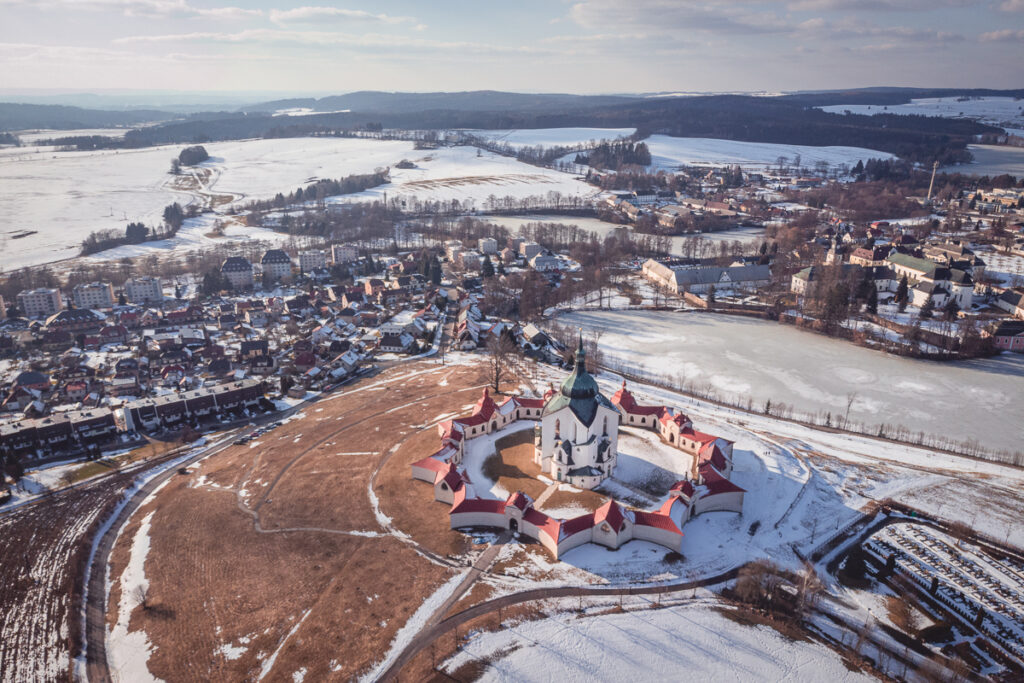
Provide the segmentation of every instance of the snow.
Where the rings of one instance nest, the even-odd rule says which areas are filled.
[[[558,223],[577,226],[580,230],[596,235],[600,240],[621,230],[625,231],[638,239],[646,237],[643,233],[634,233],[631,225],[622,225],[608,222],[595,218],[558,215],[534,215],[520,216],[486,216],[486,221],[506,228],[515,233],[522,232],[523,227],[532,223]],[[684,236],[669,236],[670,252],[674,255],[684,255],[687,242],[699,240],[717,243],[723,241],[729,242],[738,241],[744,244],[756,243],[763,238],[764,229],[753,227],[740,227],[713,233],[701,233]]]
[[[242,646],[234,646],[229,643],[227,643],[216,649],[216,653],[220,654],[228,660],[235,660],[240,658],[249,648]]]
[[[211,171],[209,182],[198,192],[173,189],[174,177],[168,174],[170,159],[178,154],[183,145],[165,146],[134,150],[62,151],[37,152],[38,148],[9,148],[0,157],[0,214],[6,218],[0,237],[0,266],[4,269],[46,263],[77,255],[82,240],[95,230],[122,229],[130,221],[141,221],[153,227],[161,223],[164,206],[176,201],[184,205],[199,202],[199,194],[231,195],[233,201],[272,197],[278,192],[289,192],[319,178],[337,178],[394,164],[412,152],[412,142],[340,138],[289,138],[208,143],[203,144],[212,158],[200,166]],[[12,238],[24,231],[38,231],[28,237]]]
[[[709,166],[738,165],[747,170],[758,171],[777,166],[777,159],[783,155],[791,165],[798,154],[801,158],[801,167],[813,168],[818,161],[826,161],[831,167],[846,164],[852,167],[859,161],[871,158],[890,159],[895,157],[889,153],[863,148],[840,146],[816,146],[746,142],[708,138],[679,138],[662,135],[654,135],[645,140],[652,156],[652,169],[673,171],[684,165]]]
[[[559,146],[572,146],[607,140],[614,140],[632,135],[636,132],[636,128],[601,128],[569,127],[567,128],[495,130],[466,130],[461,132],[480,138],[509,145],[514,148],[541,146],[549,148]]]
[[[402,628],[397,632],[384,659],[375,666],[373,670],[361,677],[360,681],[376,681],[408,644],[425,626],[428,620],[444,603],[455,591],[470,570],[467,570],[451,577],[423,602]]]
[[[465,205],[469,203],[479,209],[485,208],[488,197],[520,199],[533,196],[544,196],[553,191],[568,196],[591,197],[597,193],[597,189],[569,174],[525,164],[512,158],[486,152],[470,146],[456,146],[411,153],[406,157],[416,165],[411,169],[391,169],[392,182],[360,193],[329,198],[327,203],[344,203],[382,200],[385,193],[389,199],[444,201],[457,200]]]
[[[490,660],[480,679],[484,681],[543,681],[566,680],[616,681],[629,680],[679,680],[683,671],[686,679],[836,681],[872,680],[863,674],[849,671],[837,654],[815,643],[790,640],[767,626],[740,626],[707,606],[678,606],[670,608],[580,617],[566,613],[545,620],[506,625],[503,631],[473,636],[460,652],[443,665],[449,674],[468,662]]]
[[[847,104],[818,107],[826,112],[842,114],[846,113],[868,115],[888,114],[929,116],[935,117],[969,119],[1000,127],[1014,126],[1018,129],[1024,127],[1024,104],[1021,100],[1009,97],[977,97],[962,101],[957,97],[911,99],[909,103],[893,105],[857,105]]]
[[[1024,148],[1018,147],[990,145],[968,145],[968,151],[973,155],[974,159],[970,164],[944,167],[940,170],[951,173],[956,172],[973,175],[997,175],[1008,174],[1018,177],[1024,176]]]
[[[856,399],[850,410],[851,421],[869,424],[903,425],[914,431],[950,435],[957,440],[978,439],[986,448],[1018,450],[1024,434],[1024,408],[1017,399],[1024,370],[1024,357],[1014,354],[963,362],[941,363],[896,357],[773,322],[717,314],[695,313],[674,314],[642,311],[576,312],[560,317],[560,323],[604,331],[600,341],[606,364],[616,364],[696,388],[713,390],[720,398],[736,401],[751,400],[756,410],[769,398],[773,404],[785,403],[804,413],[845,414],[849,393],[856,392]]]
[[[152,646],[145,631],[130,631],[130,619],[135,608],[141,604],[136,594],[136,590],[148,590],[149,583],[145,575],[144,565],[150,547],[149,530],[153,512],[149,512],[143,519],[131,545],[129,560],[120,578],[121,591],[118,612],[118,620],[108,635],[107,644],[107,655],[113,679],[134,682],[158,680],[149,672],[147,664]]]
[[[19,139],[23,146],[33,145],[42,140],[69,137],[97,136],[101,137],[121,138],[130,128],[96,128],[94,129],[72,129],[68,130],[46,129],[36,129],[13,132]]]

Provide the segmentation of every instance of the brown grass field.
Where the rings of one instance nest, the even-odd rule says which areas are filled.
[[[367,671],[385,656],[396,633],[429,595],[457,571],[429,559],[417,547],[442,555],[463,555],[470,547],[464,535],[448,529],[447,506],[434,502],[431,487],[410,477],[409,464],[437,449],[436,421],[476,401],[482,388],[477,367],[443,367],[424,361],[397,365],[303,408],[303,415],[243,446],[234,446],[201,462],[186,475],[176,476],[139,510],[121,535],[111,557],[108,623],[114,624],[122,589],[120,579],[141,519],[153,511],[145,573],[150,585],[147,605],[133,608],[130,628],[144,630],[152,645],[149,668],[153,675],[168,680],[256,680],[291,680],[292,674],[305,667],[307,680],[349,680]],[[372,487],[391,526],[415,540],[402,540],[377,520],[369,493],[371,477],[380,468]],[[224,645],[246,648],[232,660]],[[469,597],[483,600],[491,592],[482,588]]]

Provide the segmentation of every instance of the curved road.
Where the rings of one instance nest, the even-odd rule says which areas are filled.
[[[663,594],[716,585],[737,578],[740,567],[736,567],[706,579],[669,584],[613,587],[573,586],[533,589],[500,597],[471,606],[419,632],[382,674],[380,680],[385,681],[396,680],[401,669],[423,650],[447,632],[471,620],[511,606],[546,599],[571,597]]]

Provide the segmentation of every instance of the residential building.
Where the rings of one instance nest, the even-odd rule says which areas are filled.
[[[162,283],[159,278],[146,276],[142,277],[131,278],[125,281],[123,289],[124,296],[130,303],[141,304],[159,303],[164,299],[163,294]]]
[[[332,253],[332,259],[335,264],[340,264],[352,262],[358,259],[358,251],[355,246],[348,244],[333,245],[331,249]]]
[[[544,247],[535,242],[525,242],[520,245],[520,253],[528,260],[532,259],[535,256],[543,251]]]
[[[289,256],[281,249],[270,249],[265,252],[261,260],[262,270],[264,279],[275,282],[291,275],[292,271],[292,262]]]
[[[1006,320],[998,323],[989,331],[984,334],[993,336],[996,348],[1017,353],[1024,353],[1024,320]]]
[[[224,261],[221,267],[221,274],[229,283],[232,289],[243,289],[252,288],[254,283],[252,264],[248,260],[243,257],[237,256],[231,256]]]
[[[31,290],[24,290],[17,295],[18,305],[27,318],[36,318],[49,316],[58,312],[65,307],[59,290],[54,288],[38,288]]]
[[[112,284],[108,282],[95,282],[87,284],[81,284],[74,287],[72,293],[74,302],[76,307],[86,309],[109,309],[113,307],[115,300]]]
[[[557,257],[548,253],[537,253],[529,262],[532,268],[539,272],[559,270],[562,265],[561,260]]]
[[[485,254],[496,254],[498,250],[498,243],[496,239],[492,238],[480,238],[478,245],[479,251]]]
[[[322,268],[326,268],[327,262],[327,254],[322,250],[307,250],[299,252],[299,262],[300,270],[304,273],[308,273],[316,269]]]

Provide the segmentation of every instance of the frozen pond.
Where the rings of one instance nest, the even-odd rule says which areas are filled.
[[[856,393],[849,420],[870,424],[901,424],[916,432],[945,433],[959,440],[976,439],[991,449],[1021,450],[1024,442],[1024,406],[1019,401],[1024,384],[1024,355],[1006,354],[992,359],[952,363],[937,363],[893,356],[768,321],[713,314],[634,311],[576,312],[558,318],[561,323],[604,332],[599,342],[606,361],[662,375],[666,380],[713,387],[721,398],[745,401],[749,395],[756,407],[768,400],[789,404],[799,412],[844,414],[849,394]]]
[[[968,165],[951,166],[945,167],[941,170],[952,173],[957,172],[972,175],[987,175],[992,176],[1008,174],[1018,177],[1024,176],[1024,148],[995,145],[968,145],[968,149],[974,155],[974,161]]]
[[[539,222],[548,223],[559,223],[576,226],[583,230],[590,232],[602,239],[618,230],[633,230],[630,226],[611,223],[594,218],[559,215],[526,215],[522,216],[485,216],[480,219],[499,225],[517,233],[526,224]],[[695,238],[714,243],[738,241],[744,244],[759,243],[764,234],[764,229],[756,227],[740,227],[735,229],[714,233],[706,233],[689,236],[671,236],[672,253],[676,255],[684,255],[683,245],[687,240]]]

